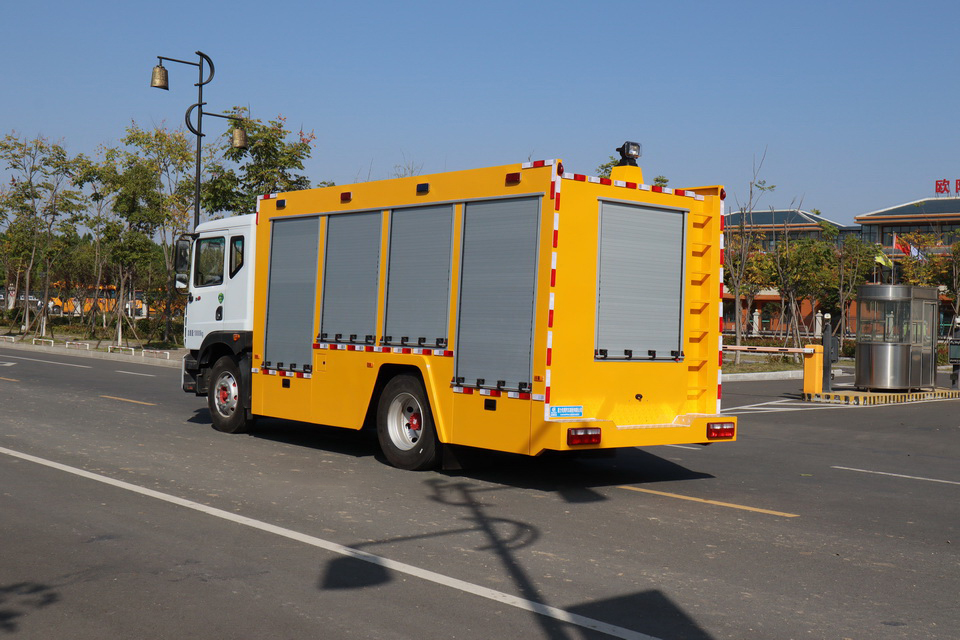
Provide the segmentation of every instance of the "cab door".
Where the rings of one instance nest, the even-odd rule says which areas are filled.
[[[222,329],[224,313],[223,305],[225,284],[226,236],[221,233],[216,235],[202,236],[195,243],[193,259],[192,280],[187,302],[187,309],[185,347],[192,350],[200,348],[205,337],[211,333]]]

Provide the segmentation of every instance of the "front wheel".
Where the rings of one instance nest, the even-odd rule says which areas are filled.
[[[384,389],[379,399],[377,415],[377,431],[381,449],[392,466],[408,470],[424,470],[434,468],[438,465],[440,448],[431,412],[423,386],[418,378],[410,375],[399,375],[391,380]]]
[[[246,418],[246,413],[241,401],[243,390],[238,366],[230,356],[222,356],[214,365],[211,371],[211,383],[207,395],[208,405],[214,428],[219,431],[229,433],[243,433],[249,430],[250,425]]]

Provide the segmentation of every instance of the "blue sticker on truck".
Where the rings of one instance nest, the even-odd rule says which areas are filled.
[[[550,406],[550,418],[576,418],[583,417],[583,405],[576,405],[574,406]]]

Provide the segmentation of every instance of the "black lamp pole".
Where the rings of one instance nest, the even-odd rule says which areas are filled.
[[[203,100],[203,86],[211,82],[214,76],[215,68],[211,58],[200,51],[195,51],[199,58],[199,62],[192,62],[162,56],[158,56],[158,65],[154,67],[151,83],[152,87],[168,90],[167,72],[162,63],[165,60],[198,67],[198,82],[194,85],[198,87],[198,101],[187,109],[185,116],[185,123],[187,127],[197,137],[196,153],[194,229],[199,225],[200,217],[200,195],[202,140],[202,120],[204,115],[217,117],[242,122],[241,118],[206,112],[201,108],[206,104]],[[246,139],[244,134],[242,140],[235,135],[233,143],[233,147],[246,148]],[[191,122],[191,114],[194,109],[198,109],[196,129]],[[209,75],[204,79],[204,62],[209,68]]]

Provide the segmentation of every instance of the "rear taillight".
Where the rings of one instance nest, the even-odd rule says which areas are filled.
[[[568,446],[596,444],[600,444],[601,440],[601,428],[569,428],[567,432],[567,442]]]
[[[708,440],[733,439],[736,434],[736,430],[735,423],[729,422],[719,422],[717,423],[707,423],[707,436]]]

